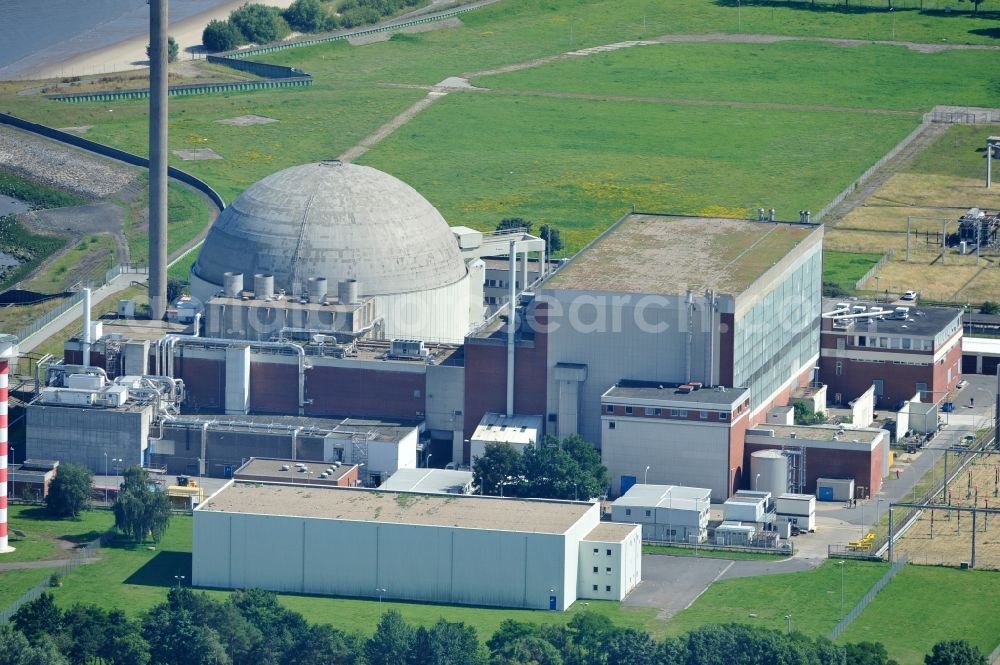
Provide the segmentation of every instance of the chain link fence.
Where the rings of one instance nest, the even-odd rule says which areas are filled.
[[[874,599],[877,595],[903,567],[908,562],[905,555],[891,565],[887,572],[879,579],[859,602],[855,606],[835,627],[828,636],[828,640],[835,641],[847,628],[864,610]]]
[[[53,575],[62,578],[79,566],[92,561],[99,556],[99,550],[116,536],[114,531],[108,531],[96,539],[74,550],[69,559],[60,565],[55,566],[49,569],[51,574],[23,594],[9,606],[0,612],[0,622],[5,622],[10,620],[20,607],[36,599],[52,586]]]

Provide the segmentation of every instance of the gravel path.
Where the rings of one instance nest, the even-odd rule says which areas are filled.
[[[344,162],[352,162],[383,140],[397,129],[408,122],[419,113],[430,106],[447,93],[442,91],[432,90],[428,95],[378,129],[375,133],[365,138],[359,143],[342,154],[339,159]]]

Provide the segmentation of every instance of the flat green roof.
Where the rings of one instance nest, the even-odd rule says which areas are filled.
[[[630,214],[561,268],[542,288],[679,295],[691,290],[697,293],[709,289],[732,295],[741,293],[820,227],[815,225],[775,222],[760,222],[740,219]]]

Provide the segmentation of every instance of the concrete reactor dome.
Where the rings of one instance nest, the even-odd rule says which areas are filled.
[[[387,173],[366,166],[330,161],[292,167],[268,176],[247,188],[213,223],[191,276],[221,290],[226,272],[241,273],[248,279],[259,273],[274,275],[274,290],[283,289],[289,294],[304,291],[308,278],[323,277],[333,284],[345,279],[356,279],[362,296],[398,294],[437,289],[462,280],[468,273],[454,236],[440,213],[412,187]]]
[[[291,167],[264,178],[244,191],[215,221],[191,273],[191,294],[206,304],[209,322],[215,311],[228,311],[219,301],[244,298],[252,287],[254,299],[268,302],[259,315],[269,319],[251,326],[249,320],[225,323],[226,336],[242,338],[269,337],[278,329],[300,328],[319,333],[329,330],[393,338],[460,343],[472,325],[483,318],[483,272],[481,260],[467,265],[454,234],[438,211],[412,187],[385,173],[369,167],[332,161]],[[302,312],[293,316],[289,308],[319,306],[308,321]],[[349,319],[346,313],[361,308]],[[214,298],[221,308],[211,308]]]

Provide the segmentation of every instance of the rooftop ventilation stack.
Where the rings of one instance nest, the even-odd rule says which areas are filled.
[[[167,75],[168,53],[168,0],[149,0],[150,14],[150,89],[149,122],[149,297],[152,320],[162,320],[166,314],[167,300],[167,140],[168,90]]]

